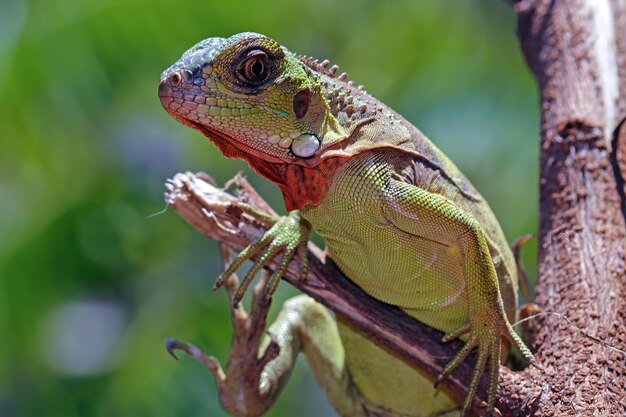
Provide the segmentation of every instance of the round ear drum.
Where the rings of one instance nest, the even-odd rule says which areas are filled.
[[[306,90],[302,90],[297,93],[294,98],[293,102],[293,106],[294,112],[297,118],[301,118],[305,116],[309,108],[309,103],[310,93],[308,89]]]

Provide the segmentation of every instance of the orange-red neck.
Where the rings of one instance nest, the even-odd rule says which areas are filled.
[[[252,155],[233,146],[226,141],[216,139],[211,136],[207,135],[220,149],[224,156],[243,159],[258,173],[262,176],[278,185],[282,192],[287,210],[301,209],[309,204],[318,205],[324,198],[331,184],[336,170],[349,159],[345,157],[331,157],[323,160],[317,165],[313,167],[307,167],[295,164],[281,163],[263,161],[259,156]]]
[[[297,209],[301,209],[307,205],[318,205],[324,198],[329,189],[336,171],[347,160],[344,158],[329,158],[324,160],[314,167],[306,167],[294,164],[276,164],[247,160],[254,170],[264,177],[278,185],[282,192],[285,202],[286,209],[289,211]]]

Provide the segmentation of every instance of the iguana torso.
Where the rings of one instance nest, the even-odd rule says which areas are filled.
[[[354,282],[375,298],[400,307],[418,320],[445,332],[451,332],[461,327],[467,320],[468,302],[459,251],[452,246],[398,232],[386,215],[385,210],[402,210],[388,203],[393,200],[393,192],[387,185],[394,176],[412,182],[432,192],[437,192],[469,209],[491,217],[491,212],[482,207],[486,203],[475,193],[470,201],[443,176],[423,164],[407,158],[393,150],[378,150],[357,155],[338,170],[326,197],[318,206],[302,209],[303,215],[324,238],[331,257],[346,275],[354,278]],[[346,363],[355,383],[368,401],[403,413],[414,415],[428,415],[431,410],[452,409],[454,403],[443,393],[436,394],[431,382],[417,383],[416,371],[395,358],[391,367],[389,359],[382,361],[379,356],[389,355],[347,327],[341,325],[339,329],[346,349]],[[493,243],[491,249],[509,319],[515,320],[516,281],[514,261],[508,252],[501,253]],[[505,244],[503,235],[499,228],[494,228],[489,240]],[[418,402],[415,398],[423,398],[427,392],[432,402]],[[425,221],[416,217],[415,221]]]
[[[501,335],[510,340],[529,358],[530,354],[509,326],[516,308],[517,281],[513,257],[498,224],[489,207],[456,167],[412,125],[362,90],[345,81],[345,75],[335,76],[336,69],[308,58],[296,56],[261,34],[243,33],[227,39],[211,38],[195,46],[163,74],[159,91],[164,108],[179,121],[201,131],[217,145],[225,156],[243,158],[258,172],[281,187],[288,210],[300,210],[296,218],[306,221],[324,237],[330,254],[342,271],[372,297],[400,307],[413,317],[444,332],[468,340],[467,348],[479,348],[479,363],[463,412],[467,411],[486,362],[493,359],[489,369],[492,380],[497,380]],[[360,403],[384,416],[429,415],[455,408],[454,402],[442,393],[434,397],[430,381],[339,323],[338,332],[344,349],[340,359],[335,352],[319,362],[307,352],[314,371],[339,411],[346,415],[366,415],[340,403]],[[283,225],[268,233],[267,242],[281,235],[288,242],[302,238],[302,229]],[[300,337],[315,345],[315,341],[299,324]],[[465,350],[444,371],[450,372],[466,354]],[[488,394],[491,407],[495,398],[495,383]],[[281,344],[281,355],[288,348]]]

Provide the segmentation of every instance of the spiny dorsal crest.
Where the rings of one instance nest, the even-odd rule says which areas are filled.
[[[349,118],[358,117],[363,117],[369,110],[372,114],[383,110],[372,101],[368,99],[373,97],[365,90],[363,85],[356,86],[352,80],[347,81],[348,74],[344,72],[337,75],[339,66],[335,65],[330,66],[330,60],[325,60],[321,61],[309,56],[297,55],[297,58],[305,65],[312,70],[322,74],[326,75],[339,81],[346,82],[348,86],[357,90],[357,94],[353,96],[352,89],[331,89],[328,93],[328,98],[330,101],[330,108],[332,113],[336,115],[340,112],[345,112]]]
[[[339,66],[337,65],[333,65],[329,67],[330,61],[326,59],[320,62],[319,60],[309,56],[297,55],[298,59],[303,63],[313,70],[319,72],[336,79],[340,81],[345,81],[350,85],[351,86],[355,85],[353,81],[346,81],[346,80],[348,77],[348,73],[344,72],[338,74]],[[357,88],[365,93],[364,87],[360,84]]]

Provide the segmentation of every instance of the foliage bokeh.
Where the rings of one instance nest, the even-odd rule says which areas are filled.
[[[275,207],[283,209],[278,190],[249,171],[243,163],[221,157],[216,148],[198,134],[175,122],[161,108],[155,92],[160,73],[198,40],[211,36],[227,36],[242,31],[256,31],[273,37],[293,51],[334,61],[369,91],[412,121],[456,162],[489,201],[510,239],[536,229],[538,115],[535,87],[523,63],[516,40],[513,14],[505,2],[494,0],[301,1],[130,1],[0,0],[0,416],[223,416],[209,372],[187,357],[177,363],[166,354],[162,344],[169,335],[194,343],[225,361],[231,332],[225,294],[209,290],[220,269],[215,244],[199,235],[163,204],[163,180],[181,170],[206,171],[222,183],[242,169]],[[297,369],[270,416],[307,416],[334,415],[301,359]],[[524,258],[532,276],[535,243],[525,248]],[[274,303],[296,292],[283,284]]]

